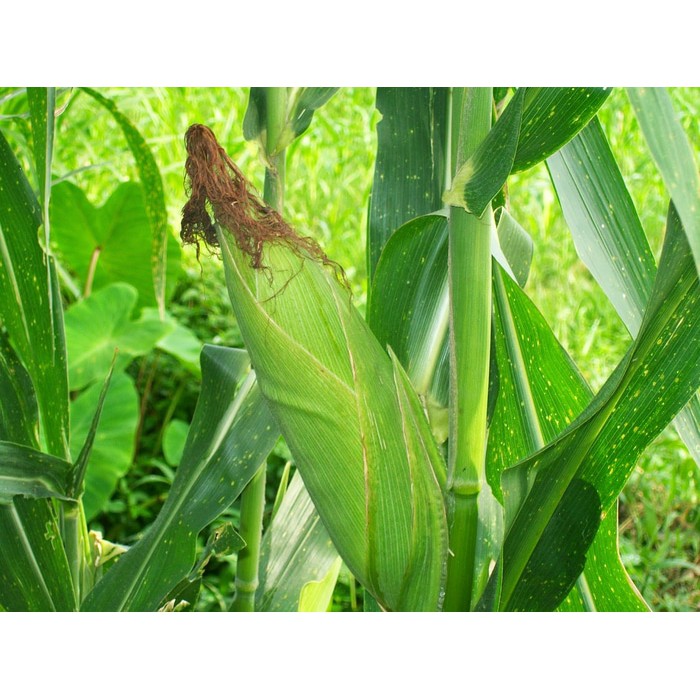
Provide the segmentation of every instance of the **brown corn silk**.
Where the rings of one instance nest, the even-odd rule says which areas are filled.
[[[265,243],[277,243],[285,245],[297,253],[306,254],[311,258],[334,267],[344,280],[344,274],[340,266],[329,259],[314,239],[298,235],[275,209],[268,206],[256,195],[253,187],[220,145],[211,129],[201,124],[194,124],[188,128],[185,137],[187,156],[186,165],[186,188],[189,198],[182,211],[181,238],[184,243],[197,245],[197,252],[202,241],[209,247],[218,247],[218,242],[214,222],[233,235],[239,248],[250,257],[251,266],[256,269],[262,269],[263,247]]]

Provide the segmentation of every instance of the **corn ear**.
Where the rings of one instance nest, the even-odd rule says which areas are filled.
[[[262,392],[294,456],[306,486],[324,524],[348,567],[386,610],[439,610],[442,602],[447,556],[447,525],[442,491],[445,481],[445,467],[416,394],[396,358],[387,355],[352,304],[349,293],[322,262],[284,243],[264,243],[260,267],[255,268],[227,230],[216,226],[231,301]]]

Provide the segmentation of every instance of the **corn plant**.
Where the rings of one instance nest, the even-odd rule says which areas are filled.
[[[665,239],[658,268],[596,114],[610,90],[579,88],[378,89],[378,149],[367,236],[369,295],[366,319],[356,309],[342,268],[284,220],[285,148],[313,124],[313,114],[336,92],[332,89],[253,88],[243,128],[244,137],[258,141],[267,170],[261,198],[205,125],[194,125],[186,132],[188,199],[183,211],[182,240],[204,250],[219,248],[232,306],[247,350],[205,346],[201,357],[202,391],[173,487],[157,520],[129,551],[86,532],[81,495],[104,389],[83,448],[75,461],[68,452],[67,385],[62,311],[50,240],[49,200],[54,91],[29,90],[39,199],[0,133],[1,326],[1,418],[0,603],[5,609],[170,610],[192,603],[208,558],[224,551],[238,551],[234,610],[326,610],[342,561],[366,589],[365,609],[426,611],[567,610],[648,610],[623,568],[617,549],[617,497],[646,446],[671,422],[700,462],[700,373],[698,175],[690,147],[664,90],[631,89],[629,96],[670,196]],[[509,212],[509,176],[545,160],[578,251],[634,338],[629,350],[595,396],[524,290],[533,253],[530,237]],[[298,471],[285,471],[268,527],[263,531],[265,460],[281,432]],[[164,314],[163,234],[157,189],[151,207],[155,298]],[[241,527],[215,529],[198,559],[196,536],[241,496]],[[150,162],[116,107],[93,95],[114,113],[150,175]]]

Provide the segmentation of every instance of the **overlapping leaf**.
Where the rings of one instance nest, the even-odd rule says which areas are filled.
[[[199,532],[223,512],[240,493],[273,447],[278,435],[259,392],[247,356],[244,351],[206,345],[202,353],[202,389],[181,461],[168,497],[160,513],[143,538],[113,565],[84,601],[83,609],[97,611],[156,610],[166,594],[188,575],[195,561],[196,538]]]

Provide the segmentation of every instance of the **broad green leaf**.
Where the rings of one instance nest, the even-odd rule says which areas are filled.
[[[543,87],[527,88],[518,146],[512,171],[516,172],[527,169],[544,160],[559,149],[581,130],[597,112],[610,94],[611,88],[570,87],[565,88]]]
[[[16,353],[32,379],[39,409],[42,439],[47,451],[64,459],[68,454],[68,395],[62,309],[56,274],[52,259],[45,256],[38,241],[38,230],[41,223],[41,214],[39,206],[29,184],[5,138],[0,131],[0,325],[4,326]]]
[[[665,88],[629,88],[628,93],[645,138],[675,206],[693,252],[697,269],[700,274],[700,178],[691,145],[674,112],[673,105]]]
[[[196,377],[201,377],[199,359],[204,343],[188,328],[182,325],[166,312],[163,320],[174,325],[173,329],[157,341],[156,347],[173,356],[188,370]],[[156,321],[159,317],[157,310],[145,308],[142,312],[140,317],[142,321]]]
[[[83,497],[86,519],[89,521],[101,512],[120,478],[128,471],[132,461],[138,417],[138,396],[132,378],[121,372],[113,375],[102,409],[102,418],[95,435],[85,478],[85,491]],[[90,426],[95,414],[102,386],[97,382],[78,396],[71,404],[71,450],[76,460],[88,437]]]
[[[77,390],[95,381],[101,381],[107,373],[114,357],[114,352],[118,351],[116,370],[120,371],[135,357],[148,353],[158,341],[174,329],[174,322],[150,318],[130,319],[137,302],[137,291],[128,284],[114,283],[100,290],[70,307],[65,316],[66,335],[69,352],[69,374],[71,390]]]
[[[501,116],[477,149],[459,169],[455,175],[450,188],[443,197],[444,204],[462,207],[477,216],[481,216],[490,202],[503,187],[512,169],[517,149],[526,90],[519,88]]]
[[[700,385],[700,293],[694,261],[674,209],[669,212],[667,235],[656,281],[639,334],[626,356],[588,407],[553,443],[520,464],[503,472],[502,480],[508,529],[503,551],[503,585],[500,609],[547,609],[559,605],[584,567],[586,553],[601,521],[613,507],[640,454],[692,397]]]
[[[39,443],[38,411],[34,389],[31,378],[17,357],[4,332],[0,328],[0,395],[2,399],[0,403],[0,439],[33,447],[38,449]]]
[[[54,187],[51,206],[52,240],[60,258],[76,277],[81,287],[85,290],[88,277],[92,274],[91,288],[95,291],[117,281],[133,285],[138,291],[138,307],[157,306],[151,257],[152,241],[151,226],[144,200],[143,189],[135,182],[120,183],[101,207],[95,207],[86,197],[82,190],[70,182],[62,182]],[[174,289],[180,264],[180,246],[169,234],[166,239],[166,256],[169,273],[164,290],[165,298],[169,298]]]
[[[1,441],[0,446],[0,502],[4,505],[12,501],[14,496],[19,495],[35,498],[56,498],[65,499],[69,497],[73,468],[70,463],[27,446]]]
[[[260,140],[262,144],[262,135],[266,127],[266,109],[265,88],[261,87],[250,87],[249,100],[243,122],[243,136],[248,141]]]
[[[610,300],[632,337],[637,336],[656,274],[656,264],[630,196],[598,120],[594,119],[582,132],[548,161],[549,170],[579,255]],[[673,423],[696,461],[700,465],[700,397],[696,395],[676,418]]]
[[[184,421],[176,419],[169,422],[164,432],[162,444],[163,453],[166,460],[171,466],[177,466],[181,460],[190,426]]]
[[[448,89],[443,88],[377,88],[376,106],[382,116],[377,128],[378,143],[369,219],[367,248],[369,281],[372,282],[382,250],[394,231],[410,219],[441,209],[445,180],[445,149]]]
[[[97,611],[156,610],[163,598],[190,572],[195,561],[197,534],[226,510],[261,465],[276,442],[278,435],[257,387],[246,353],[240,350],[206,345],[202,353],[202,388],[185,449],[167,500],[155,521],[142,538],[123,555],[96,585],[84,602],[83,609]]]
[[[306,87],[291,89],[289,103],[288,129],[291,135],[287,143],[278,144],[278,151],[287,146],[293,140],[304,132],[310,126],[314,112],[325,104],[334,96],[338,89],[333,87]]]
[[[165,311],[167,263],[168,223],[163,186],[159,168],[148,145],[137,129],[118,108],[115,103],[91,88],[80,88],[108,110],[120,127],[133,154],[141,181],[146,209],[151,229],[151,253],[150,257],[153,274],[153,282],[156,301],[161,317]]]
[[[29,499],[19,496],[10,504],[0,504],[0,605],[9,612],[49,611],[73,611],[75,607],[71,576],[56,517],[50,501],[46,499]]]
[[[263,536],[261,547],[259,585],[256,595],[256,611],[297,611],[300,607],[302,590],[311,581],[323,581],[332,571],[339,556],[304,486],[298,471],[292,479],[276,514]]]
[[[436,610],[440,607],[447,552],[446,523],[440,484],[444,482],[444,466],[414,392],[399,365],[391,361],[351,303],[347,290],[322,265],[279,244],[264,248],[266,270],[254,270],[224,230],[219,235],[231,302],[266,401],[279,425],[322,520],[344,561],[357,578],[390,610]]]

